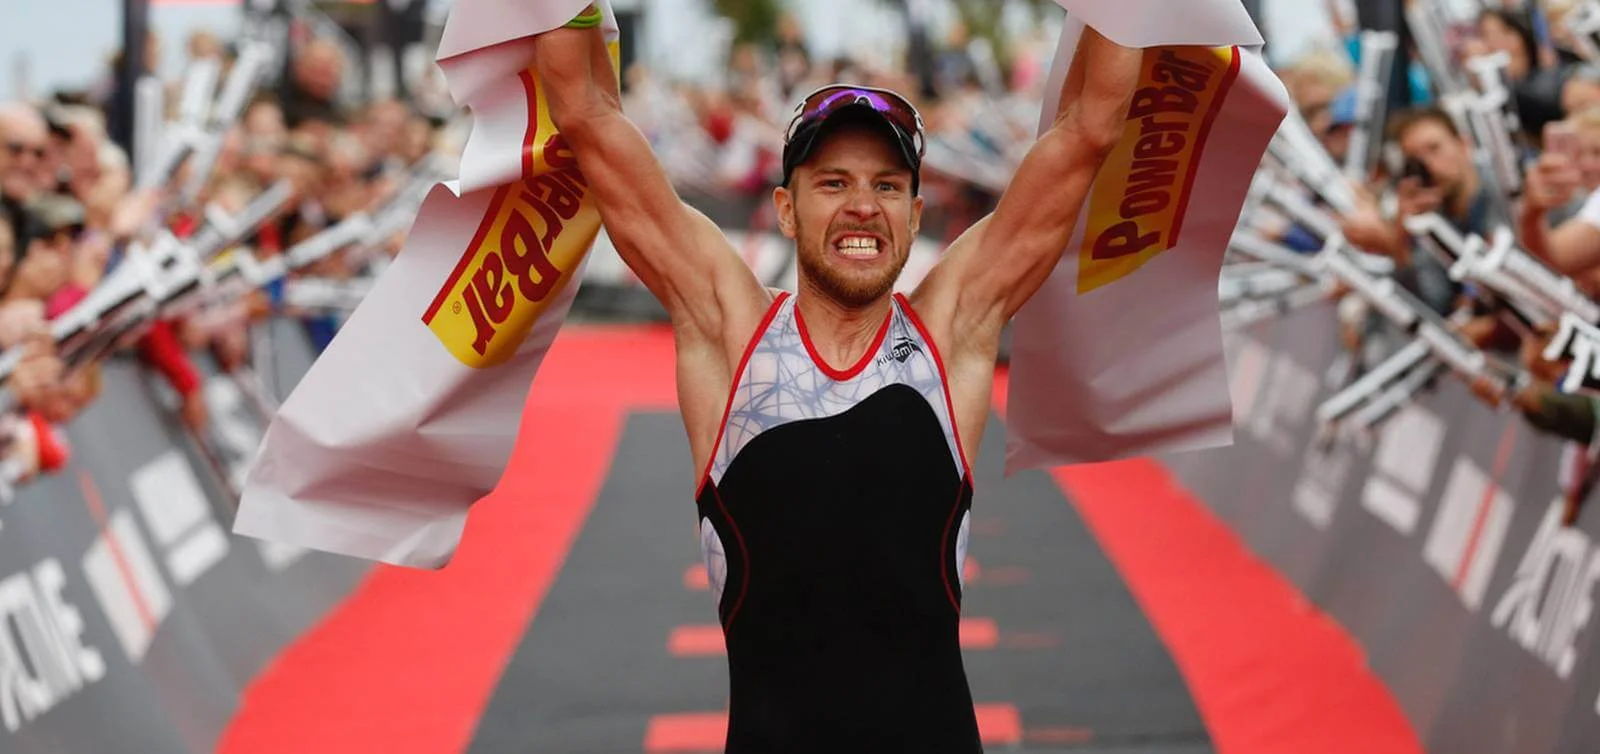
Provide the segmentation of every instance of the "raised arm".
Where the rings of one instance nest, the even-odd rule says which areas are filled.
[[[1576,168],[1560,156],[1547,153],[1527,172],[1526,188],[1518,220],[1519,237],[1530,252],[1546,261],[1559,272],[1574,276],[1591,275],[1600,264],[1600,192],[1591,195],[1577,215],[1551,229],[1549,219],[1550,211],[1569,202],[1577,189],[1580,176]]]
[[[934,319],[945,319],[953,335],[996,333],[1039,288],[1055,268],[1069,242],[1087,194],[1106,159],[1123,134],[1140,71],[1142,52],[1118,46],[1086,27],[1061,93],[1063,106],[1053,126],[1041,136],[1026,155],[993,214],[976,224],[957,240],[917,292],[918,304]]]
[[[1553,228],[1548,228],[1547,215],[1524,212],[1520,222],[1521,237],[1529,251],[1549,262],[1560,273],[1576,276],[1591,272],[1600,264],[1600,229],[1581,216],[1572,218]]]
[[[680,332],[688,330],[712,337],[721,337],[740,323],[724,323],[724,313],[756,311],[759,319],[767,293],[714,223],[682,202],[642,133],[622,113],[616,76],[600,29],[562,28],[541,35],[535,39],[535,67],[556,126],[568,142],[597,201],[604,226],[624,262],[664,306]]]

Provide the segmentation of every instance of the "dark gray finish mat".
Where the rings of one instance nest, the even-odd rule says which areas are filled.
[[[480,720],[471,751],[480,753],[605,754],[642,751],[652,717],[680,713],[718,713],[726,710],[727,662],[722,654],[674,658],[667,640],[678,626],[715,626],[716,612],[709,592],[688,588],[684,572],[699,562],[691,465],[680,419],[667,413],[631,416],[596,504]],[[1109,561],[1052,479],[1038,472],[1002,479],[1003,428],[992,420],[980,453],[969,561],[976,563],[964,598],[963,615],[994,641],[964,651],[967,670],[977,704],[1014,707],[1021,721],[1021,745],[989,744],[988,751],[1196,754],[1213,750],[1181,675]]]

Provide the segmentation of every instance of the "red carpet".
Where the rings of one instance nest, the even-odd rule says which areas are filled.
[[[452,752],[464,748],[506,661],[556,575],[605,475],[626,410],[669,410],[675,403],[670,333],[662,329],[570,329],[555,347],[528,401],[525,421],[557,432],[525,433],[500,488],[475,507],[457,561],[439,573],[380,568],[351,598],[292,646],[254,682],[217,749],[227,754]],[[1333,622],[1307,606],[1290,585],[1249,553],[1235,536],[1153,462],[1139,461],[1056,471],[1055,476],[1091,527],[1182,669],[1218,749],[1223,754],[1352,752],[1410,754],[1422,749],[1390,695],[1363,665],[1359,650]],[[613,368],[625,353],[627,370]],[[995,392],[1003,405],[1004,380]]]
[[[1187,492],[1155,460],[1135,460],[1055,469],[1052,474],[1113,562],[1177,662],[1220,754],[1293,753],[1298,754],[1422,754],[1424,748],[1380,678],[1367,669],[1361,649],[1332,619],[1307,602],[1290,582],[1252,554],[1234,532]],[[1003,374],[995,389],[997,409],[1004,411],[1006,392]]]
[[[564,338],[548,360],[524,410],[525,422],[561,428],[559,433],[524,433],[500,487],[473,508],[456,561],[438,573],[381,566],[339,609],[282,654],[246,691],[239,713],[217,747],[228,754],[332,753],[437,754],[463,749],[503,667],[560,567],[604,479],[622,423],[620,397],[643,407],[662,409],[674,406],[670,336],[647,330],[586,330]],[[610,368],[622,352],[635,359],[637,367],[623,372]]]

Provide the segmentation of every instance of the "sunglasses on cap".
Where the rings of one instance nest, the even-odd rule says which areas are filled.
[[[856,86],[832,85],[817,90],[806,97],[800,105],[785,134],[785,142],[791,142],[802,126],[823,121],[835,113],[848,107],[865,106],[876,112],[899,130],[911,141],[919,158],[925,156],[924,126],[921,116],[914,106],[898,94],[884,89]]]

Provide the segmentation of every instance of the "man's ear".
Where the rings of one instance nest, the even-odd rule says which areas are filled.
[[[913,199],[913,204],[910,221],[911,236],[914,240],[919,233],[925,204],[925,200],[922,196],[918,196]]]
[[[795,240],[797,236],[793,194],[787,188],[779,186],[775,189],[773,196],[774,204],[778,214],[778,222],[781,233],[790,240]]]

